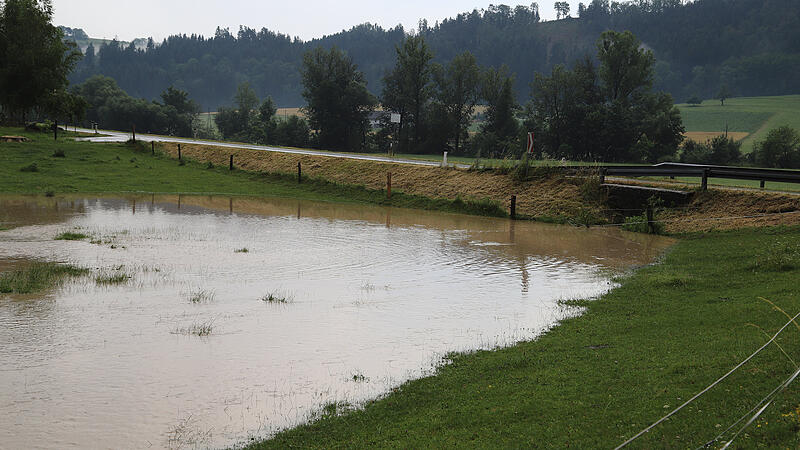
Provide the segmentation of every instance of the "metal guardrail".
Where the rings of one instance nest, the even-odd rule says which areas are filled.
[[[608,176],[643,177],[648,176],[681,177],[697,177],[701,179],[702,189],[707,189],[709,178],[716,178],[742,180],[751,180],[760,181],[762,189],[766,182],[800,183],[800,171],[780,169],[747,168],[723,166],[687,164],[677,163],[663,163],[650,166],[598,166],[602,179]]]

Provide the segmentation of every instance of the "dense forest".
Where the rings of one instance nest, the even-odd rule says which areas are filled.
[[[631,2],[590,1],[560,20],[541,22],[537,4],[514,7],[500,5],[465,13],[432,25],[422,20],[413,32],[424,37],[438,62],[445,63],[466,50],[474,54],[479,65],[497,67],[505,63],[516,76],[516,91],[521,102],[528,98],[535,72],[549,73],[555,64],[570,64],[587,56],[593,57],[597,36],[604,30],[631,30],[656,56],[654,89],[670,92],[678,102],[692,97],[711,98],[725,85],[733,95],[776,95],[800,92],[800,11],[795,0],[638,0]],[[98,73],[114,78],[129,95],[155,100],[169,85],[186,91],[206,111],[229,103],[239,84],[247,81],[261,98],[271,96],[279,106],[303,105],[301,70],[303,55],[312,48],[336,46],[345,51],[364,74],[370,92],[380,94],[383,76],[394,66],[395,47],[411,32],[399,26],[388,30],[365,23],[347,31],[306,42],[266,29],[241,28],[235,33],[219,28],[213,37],[176,35],[157,43],[150,40],[145,47],[110,42],[97,48],[91,45],[69,80],[77,84]]]

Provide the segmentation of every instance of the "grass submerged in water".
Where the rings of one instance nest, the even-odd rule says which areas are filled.
[[[80,277],[88,274],[89,270],[85,268],[48,262],[44,263],[36,262],[27,267],[9,272],[0,273],[0,293],[25,294],[35,293],[59,286],[67,279],[71,277]]]
[[[323,415],[313,422],[280,433],[271,440],[255,444],[251,448],[416,447],[546,447],[609,448],[620,444],[696,394],[758,349],[787,322],[787,317],[772,304],[793,315],[800,311],[800,267],[795,265],[794,243],[800,242],[800,227],[791,227],[687,235],[658,263],[621,278],[621,286],[596,301],[578,302],[587,310],[582,316],[567,320],[536,340],[497,350],[455,355],[431,377],[405,383],[381,399],[367,403],[363,408],[338,415]],[[800,360],[800,329],[788,327],[772,345],[730,377],[636,442],[636,448],[697,448],[727,429],[797,369],[783,351],[795,361]],[[794,382],[736,441],[739,447],[796,448],[800,443],[800,384]],[[770,248],[781,248],[781,256],[770,259]]]

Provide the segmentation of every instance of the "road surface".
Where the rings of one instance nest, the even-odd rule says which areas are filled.
[[[441,167],[441,162],[395,158],[384,156],[377,156],[312,150],[237,143],[193,139],[177,137],[144,134],[136,133],[136,139],[145,142],[165,142],[195,145],[203,145],[224,148],[246,149],[282,153],[340,158],[413,165],[435,167]],[[126,142],[131,138],[131,134],[122,132],[101,130],[97,136],[76,138],[81,141],[98,142]],[[462,168],[469,168],[469,165],[452,163],[448,166]],[[93,133],[92,129],[76,128],[75,131],[85,133]]]

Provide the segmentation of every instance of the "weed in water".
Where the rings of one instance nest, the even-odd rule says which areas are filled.
[[[108,273],[101,273],[95,277],[95,281],[97,285],[118,285],[127,283],[131,278],[131,276],[123,272],[121,272],[124,266],[121,265],[114,268],[112,272]]]
[[[69,232],[65,232],[60,234],[54,238],[55,240],[74,241],[78,241],[86,239],[91,236],[81,233]]]
[[[89,273],[89,269],[68,265],[62,265],[54,263],[35,263],[25,268],[0,274],[0,293],[28,294],[59,286],[66,278],[83,276]]]
[[[355,372],[351,377],[352,382],[360,383],[367,382],[369,379],[363,374],[359,372]]]
[[[192,335],[201,337],[205,337],[211,335],[214,329],[213,320],[209,321],[203,322],[196,322],[187,327],[182,327],[176,328],[173,332],[173,334]]]
[[[243,248],[235,250],[235,253],[247,253],[249,252],[248,248]]]
[[[38,164],[34,162],[26,166],[24,166],[20,168],[20,172],[39,172]]]
[[[215,297],[215,292],[208,290],[197,290],[188,293],[187,298],[190,303],[196,304],[208,302],[212,301]]]
[[[291,302],[294,299],[289,295],[275,291],[276,292],[271,292],[261,297],[261,301],[272,304],[286,304]]]

